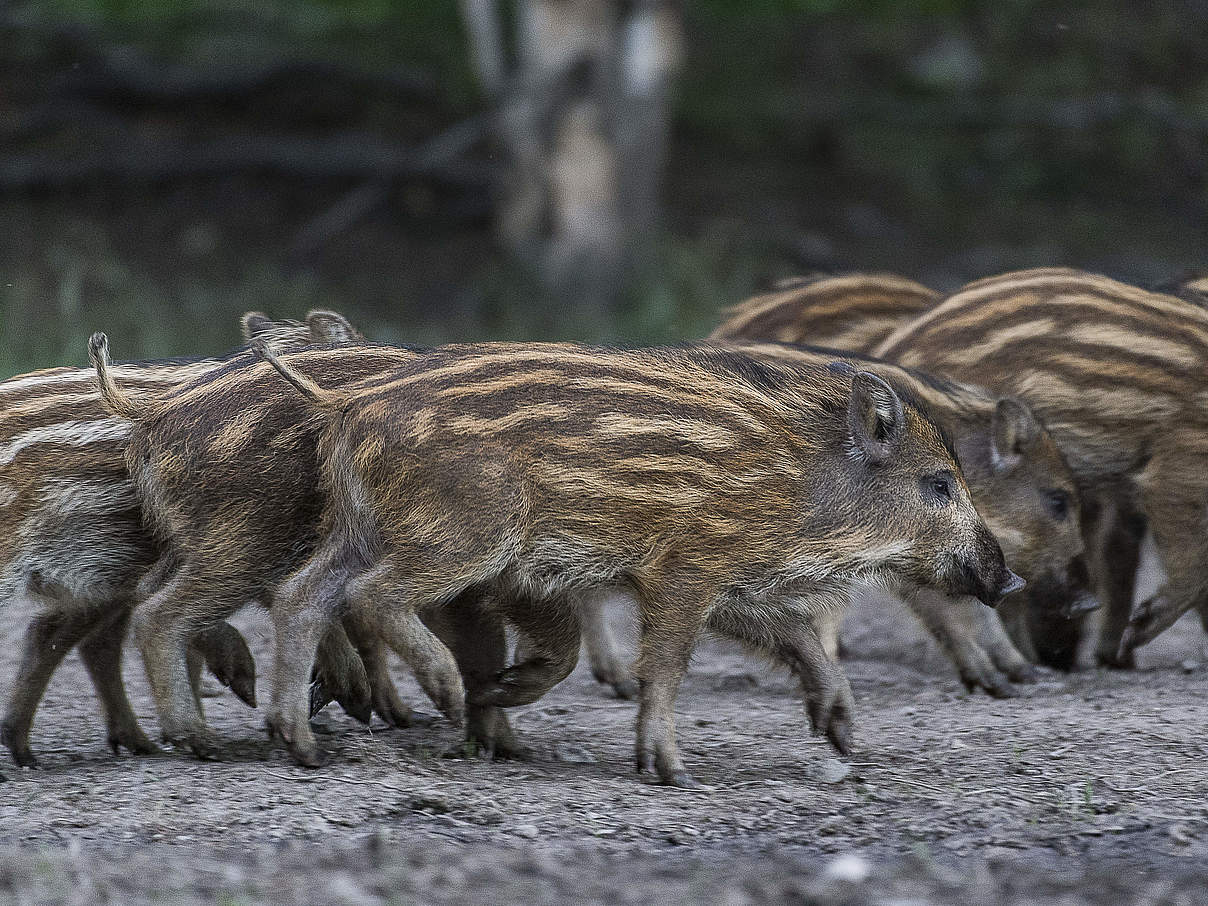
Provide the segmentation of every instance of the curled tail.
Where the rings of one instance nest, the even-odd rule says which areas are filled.
[[[252,338],[251,347],[256,356],[266,361],[289,383],[318,408],[326,410],[335,410],[341,408],[348,399],[348,394],[342,390],[325,390],[308,377],[296,371],[279,359],[270,347],[266,339],[260,336]]]
[[[100,331],[92,335],[89,341],[89,358],[96,371],[103,406],[114,416],[131,420],[137,420],[145,414],[144,408],[140,406],[126,393],[117,386],[110,369],[109,345],[107,336]]]

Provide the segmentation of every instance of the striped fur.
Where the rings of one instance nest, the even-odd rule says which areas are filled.
[[[939,294],[916,282],[893,274],[855,273],[835,276],[826,275],[782,281],[773,292],[753,297],[729,309],[723,322],[709,336],[716,340],[745,340],[803,344],[862,353],[869,352],[893,331],[939,301]]]
[[[1087,521],[1088,547],[1099,550],[1093,565],[1107,613],[1097,652],[1101,663],[1130,665],[1132,646],[1147,640],[1187,608],[1208,605],[1208,575],[1203,568],[1208,548],[1204,525],[1208,478],[1202,466],[1208,451],[1208,312],[1181,299],[1073,270],[1053,268],[1013,273],[972,283],[891,336],[877,351],[886,358],[954,378],[978,382],[1024,399],[1038,412],[1063,451],[1096,518]],[[1168,577],[1166,585],[1142,607],[1132,640],[1121,645],[1129,610],[1137,551],[1124,534],[1112,533],[1110,544],[1089,541],[1104,531],[1104,519],[1121,526],[1146,520],[1155,536]]]
[[[34,763],[28,737],[38,702],[59,660],[78,642],[89,637],[80,650],[102,701],[111,745],[141,752],[155,749],[136,724],[120,680],[120,648],[135,586],[158,556],[157,546],[142,526],[140,508],[126,468],[125,447],[131,425],[103,409],[92,369],[56,368],[0,381],[0,601],[23,596],[36,598],[40,608],[26,635],[23,655],[2,727],[3,740],[20,764]],[[112,370],[133,401],[143,402],[226,364],[226,358],[119,365]],[[197,640],[211,667],[246,700],[254,702],[254,665],[243,641],[231,627],[219,626]],[[341,316],[316,311],[307,322],[274,322],[259,316],[245,316],[245,331],[270,331],[276,343],[297,346],[336,335]]]
[[[811,716],[841,749],[846,747],[851,693],[813,634],[812,619],[844,600],[852,581],[909,581],[993,599],[1019,581],[1003,565],[1001,550],[976,514],[946,438],[914,399],[902,400],[883,380],[842,363],[799,365],[762,362],[733,351],[709,347],[621,351],[563,345],[499,344],[434,351],[390,372],[346,387],[343,402],[326,392],[320,452],[327,498],[322,544],[279,595],[276,613],[283,648],[271,717],[301,764],[313,763],[315,751],[299,702],[317,625],[340,604],[371,615],[436,700],[461,692],[452,658],[417,618],[472,590],[486,591],[486,603],[530,638],[532,655],[470,694],[470,702],[508,706],[533,701],[572,669],[578,652],[576,595],[621,585],[636,595],[643,629],[638,669],[642,684],[637,763],[669,783],[692,785],[675,746],[672,711],[675,694],[697,634],[706,625],[791,665],[803,678]],[[316,365],[296,355],[272,363],[287,373]]]

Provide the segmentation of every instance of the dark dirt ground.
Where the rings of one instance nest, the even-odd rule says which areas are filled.
[[[681,744],[691,770],[709,789],[698,794],[654,786],[631,771],[633,707],[594,683],[585,665],[541,702],[514,711],[514,725],[534,751],[530,761],[503,763],[441,757],[458,736],[446,723],[403,730],[366,729],[331,708],[320,717],[332,764],[315,772],[294,768],[260,731],[260,718],[227,693],[207,700],[208,718],[229,743],[229,761],[202,764],[180,754],[138,759],[108,753],[86,676],[72,655],[53,683],[34,731],[41,770],[4,769],[10,782],[0,785],[0,903],[146,903],[634,902],[985,903],[1201,903],[1208,874],[1208,779],[1205,775],[1203,637],[1197,622],[1186,619],[1141,654],[1141,669],[1131,673],[1088,670],[1067,676],[1049,674],[1017,699],[1000,701],[965,693],[938,651],[901,606],[879,597],[855,605],[845,627],[848,672],[859,705],[857,751],[840,760],[809,732],[791,679],[716,641],[702,644],[679,701]],[[156,726],[136,655],[128,653],[127,673],[136,709],[150,732]],[[266,673],[269,628],[257,613],[239,618]],[[4,626],[0,680],[7,686],[22,619]],[[396,679],[413,702],[424,700],[401,669]]]

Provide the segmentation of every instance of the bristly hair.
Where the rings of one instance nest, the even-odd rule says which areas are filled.
[[[774,365],[738,351],[711,344],[684,344],[670,348],[692,351],[694,359],[730,374],[735,374],[755,388],[767,392],[783,391],[786,372],[801,371],[802,369],[791,363],[778,364]]]
[[[963,408],[963,398],[972,395],[984,400],[994,400],[993,396],[981,388],[960,384],[866,355],[808,345],[764,341],[753,344],[769,347],[780,347],[811,354],[833,357],[832,362],[817,366],[849,377],[859,370],[853,363],[864,363],[899,372],[952,399],[954,404]],[[707,343],[685,344],[692,349],[711,350],[759,366],[759,372],[751,372],[753,379],[761,381],[764,388],[782,388],[786,371],[801,373],[813,366],[789,361],[773,365],[741,350],[742,341],[734,341],[740,346],[736,350]],[[952,435],[942,420],[936,417],[933,407],[906,382],[894,379],[893,373],[880,375],[887,381],[905,405],[916,411],[920,416],[934,425],[943,444],[959,464],[959,459]]]

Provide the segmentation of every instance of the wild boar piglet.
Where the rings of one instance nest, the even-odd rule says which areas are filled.
[[[851,692],[815,636],[814,617],[844,601],[852,581],[919,583],[993,602],[1021,585],[972,502],[949,441],[917,400],[904,399],[880,377],[842,364],[798,368],[768,364],[734,352],[705,347],[622,351],[568,345],[500,344],[436,350],[381,376],[333,390],[324,388],[285,357],[261,351],[326,420],[319,451],[326,496],[321,542],[310,560],[283,585],[274,608],[279,644],[269,718],[301,764],[320,760],[306,720],[306,681],[319,629],[345,602],[404,656],[429,694],[450,708],[462,693],[454,659],[418,617],[475,588],[529,639],[526,657],[471,694],[468,701],[506,707],[533,701],[573,670],[579,648],[578,594],[625,586],[637,600],[641,634],[637,672],[641,685],[636,751],[638,770],[653,770],[665,783],[694,786],[675,743],[674,702],[697,636],[706,627],[764,651],[801,674],[812,716],[846,747]]]

